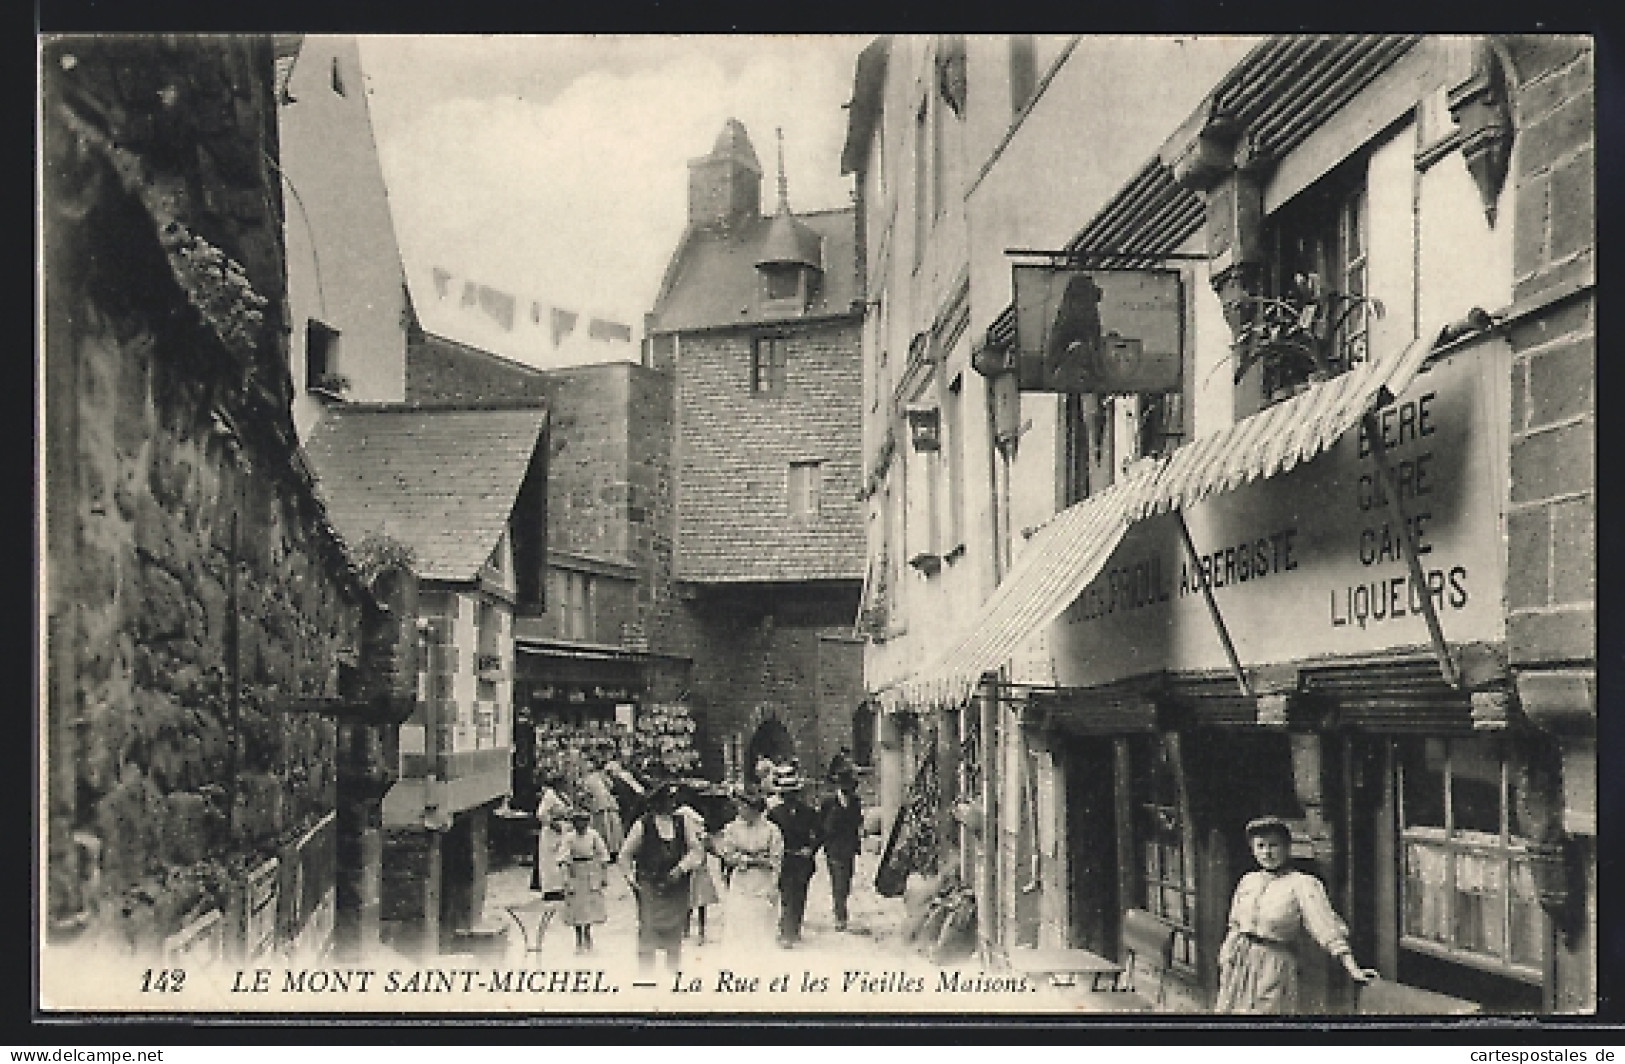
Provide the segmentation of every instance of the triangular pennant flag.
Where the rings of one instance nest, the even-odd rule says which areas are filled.
[[[515,306],[515,297],[510,294],[482,284],[478,292],[479,304],[482,310],[506,330],[511,331],[513,327]]]
[[[596,340],[616,340],[629,342],[631,338],[631,332],[630,327],[622,323],[594,318],[589,322],[589,338]]]
[[[551,313],[551,326],[553,346],[558,347],[564,338],[573,331],[578,317],[577,313],[554,307]]]

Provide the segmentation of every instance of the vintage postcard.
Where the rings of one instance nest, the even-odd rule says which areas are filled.
[[[1039,1014],[1153,1022],[1164,1016],[1585,1016],[1597,1010],[1594,41],[1583,35],[362,36],[49,34],[39,39],[40,779],[37,1008],[41,1014]]]

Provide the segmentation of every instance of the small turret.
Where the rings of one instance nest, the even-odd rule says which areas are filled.
[[[799,314],[820,287],[822,268],[822,237],[794,216],[789,205],[781,128],[778,132],[778,206],[760,250],[755,265],[762,278],[764,300],[770,303],[794,300],[795,306],[786,308]]]

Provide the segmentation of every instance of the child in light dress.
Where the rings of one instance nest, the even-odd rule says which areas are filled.
[[[608,919],[605,897],[609,852],[603,837],[591,824],[592,812],[584,808],[576,808],[571,815],[572,830],[564,836],[559,853],[566,879],[565,920],[575,929],[577,953],[585,953],[593,950],[592,926]]]

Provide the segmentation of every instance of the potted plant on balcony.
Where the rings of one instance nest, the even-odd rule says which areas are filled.
[[[1281,296],[1243,294],[1225,302],[1225,314],[1233,332],[1234,381],[1239,382],[1254,365],[1263,362],[1267,379],[1300,383],[1300,388],[1329,378],[1345,368],[1335,365],[1334,348],[1337,338],[1356,312],[1369,312],[1380,319],[1385,311],[1380,301],[1370,297],[1327,289],[1316,274],[1299,273]]]

